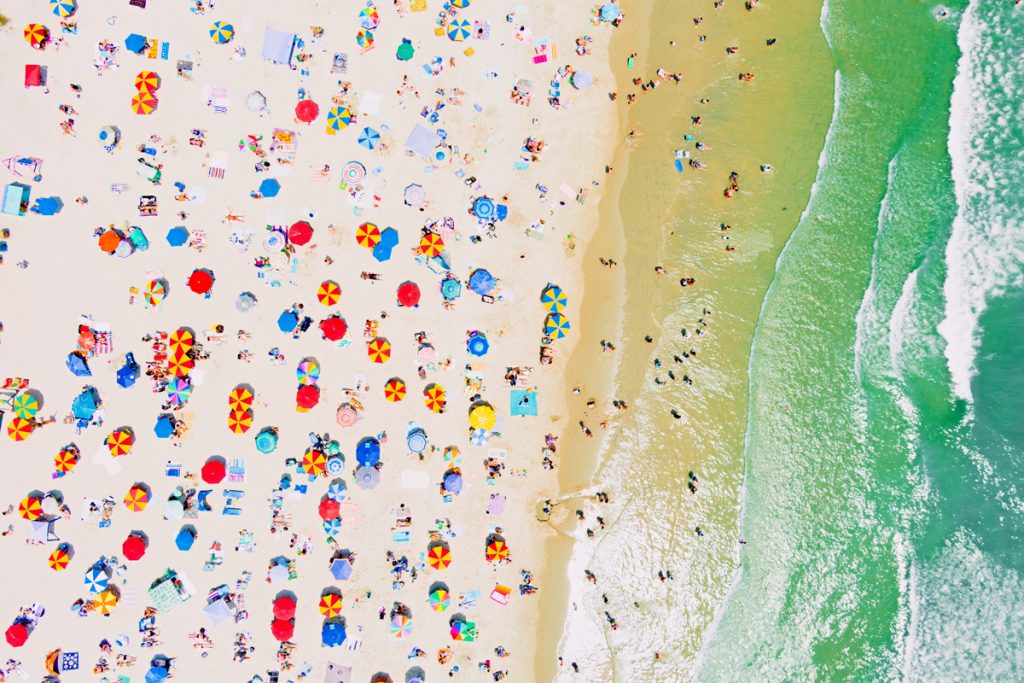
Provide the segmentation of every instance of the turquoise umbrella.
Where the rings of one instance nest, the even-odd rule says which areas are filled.
[[[556,285],[550,284],[542,291],[541,300],[550,313],[559,313],[563,311],[567,303],[567,297],[562,289]]]
[[[223,21],[218,21],[214,23],[209,32],[211,37],[216,44],[225,44],[231,41],[234,36],[234,30],[233,25]]]
[[[455,18],[449,24],[447,30],[447,36],[454,41],[463,41],[471,35],[470,26],[469,22],[464,19],[459,19]]]
[[[544,331],[547,336],[551,336],[557,339],[565,337],[570,328],[570,324],[567,318],[560,313],[551,313],[547,318],[545,325]]]
[[[255,443],[257,450],[264,454],[268,454],[272,452],[277,448],[278,438],[276,431],[272,428],[268,427],[260,431],[255,438]]]

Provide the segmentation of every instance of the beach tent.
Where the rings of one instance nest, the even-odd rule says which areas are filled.
[[[25,66],[24,83],[25,87],[40,87],[46,85],[46,68],[40,65],[26,64]]]
[[[471,273],[469,281],[469,289],[483,297],[488,294],[495,288],[496,282],[492,274],[485,269],[476,269]]]
[[[4,190],[2,206],[2,213],[6,215],[19,216],[23,216],[27,213],[31,192],[31,188],[27,185],[21,183],[13,182],[7,185]]]
[[[351,577],[353,569],[352,565],[349,559],[345,558],[338,558],[333,561],[330,567],[330,571],[333,577],[337,580],[347,580]]]
[[[67,368],[76,376],[91,376],[92,373],[86,361],[85,355],[82,352],[76,351],[68,354],[66,362]]]
[[[265,32],[261,54],[263,58],[275,64],[290,64],[293,52],[296,35],[293,33],[278,31],[268,27]]]
[[[133,33],[125,38],[125,49],[136,54],[142,54],[146,49],[148,45],[148,41],[146,37],[140,34]]]
[[[435,147],[440,143],[441,139],[437,134],[421,124],[416,124],[405,143],[406,148],[426,158],[430,158]]]

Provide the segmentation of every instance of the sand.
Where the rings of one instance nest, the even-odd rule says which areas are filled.
[[[151,2],[146,10],[125,6],[110,11],[86,6],[77,13],[78,31],[59,49],[34,52],[19,34],[25,23],[39,20],[58,36],[58,23],[42,4],[11,9],[0,50],[11,73],[0,100],[2,154],[43,158],[42,181],[33,185],[33,198],[56,195],[66,204],[58,216],[2,216],[11,234],[2,274],[5,292],[0,377],[26,377],[45,400],[40,415],[57,419],[19,443],[2,437],[9,466],[2,500],[15,506],[29,491],[59,489],[72,518],[56,522],[56,533],[76,551],[68,569],[56,574],[46,564],[54,545],[26,545],[28,523],[10,514],[14,532],[0,540],[8,555],[0,613],[13,620],[19,608],[41,602],[47,610],[24,648],[8,651],[34,679],[41,677],[46,652],[79,652],[83,672],[105,657],[115,671],[142,680],[154,653],[169,655],[177,680],[242,681],[280,668],[270,630],[272,600],[283,589],[298,597],[292,665],[281,680],[323,680],[328,661],[351,667],[354,682],[385,670],[397,681],[415,663],[436,681],[457,664],[464,673],[486,659],[518,681],[530,676],[544,595],[519,596],[520,568],[536,572],[545,564],[545,539],[555,532],[535,520],[536,506],[555,475],[541,468],[543,440],[564,422],[563,375],[576,333],[554,344],[556,362],[542,367],[537,355],[546,311],[538,297],[548,281],[559,283],[569,295],[568,320],[578,319],[582,252],[594,230],[601,187],[617,111],[608,102],[607,27],[590,27],[587,7],[571,12],[553,2],[463,9],[460,16],[491,21],[491,39],[455,43],[433,33],[436,7],[402,16],[383,5],[374,50],[359,53],[357,8],[305,2],[282,13],[274,3],[222,3],[198,17],[184,3]],[[272,535],[268,501],[284,473],[305,484],[286,458],[302,458],[310,432],[331,432],[346,457],[347,502],[336,544],[359,554],[351,581],[334,582],[328,570],[331,551],[316,511],[328,479],[309,482],[305,496],[284,495],[292,528]],[[152,430],[164,398],[145,376],[129,390],[114,382],[123,354],[131,350],[142,367],[153,357],[143,335],[191,327],[211,357],[196,364],[193,395],[180,413],[191,426],[178,445],[157,438]],[[179,522],[162,518],[165,500],[184,479],[165,476],[165,462],[175,461],[194,474],[211,455],[245,460],[240,516],[223,515],[225,483],[207,486],[213,510]],[[459,236],[447,243],[453,273],[465,281],[473,268],[487,268],[500,280],[493,305],[465,290],[452,311],[442,309],[438,275],[414,259],[421,224],[445,216],[454,217]],[[148,533],[149,551],[115,578],[123,597],[111,616],[78,616],[67,609],[86,592],[81,576],[101,556],[121,555],[121,543],[133,529]],[[473,158],[433,164],[404,152],[402,144],[439,87],[466,91],[440,113],[450,143]],[[196,590],[188,601],[156,617],[159,645],[142,649],[137,625],[148,603],[146,588],[168,567],[186,576]],[[417,565],[425,558],[429,530],[450,518],[452,565],[444,570],[427,569],[395,591],[390,584],[387,549]],[[91,358],[92,378],[75,377],[63,366],[83,314],[113,330],[113,352]],[[347,347],[324,341],[315,327],[296,341],[276,329],[279,313],[298,301],[315,321],[337,311],[348,321]],[[108,39],[120,47],[132,31],[170,42],[169,62],[119,52],[117,69],[97,74],[90,63],[97,40]],[[312,57],[309,76],[259,59],[263,30],[267,26],[299,33]],[[254,155],[237,144],[251,133],[268,139],[275,126],[299,132],[293,163],[257,175]],[[267,225],[288,225],[309,220],[315,235],[292,259],[273,256],[280,268],[257,273]],[[499,415],[498,432],[484,448],[469,444],[466,364],[484,381],[481,393]],[[244,595],[248,619],[213,627],[202,612],[209,589],[235,583],[247,570],[252,576]],[[320,647],[320,591],[334,584],[342,591],[348,640],[338,649]],[[368,492],[352,483],[357,440],[386,432],[380,486]],[[110,225],[142,227],[151,247],[123,259],[100,252],[93,230]],[[529,365],[540,406],[538,417],[512,418],[505,370]],[[486,194],[510,207],[509,218],[497,226],[497,238],[471,243],[477,221],[466,213],[473,197]],[[355,242],[356,227],[364,221],[397,228],[401,240],[390,261],[381,264]],[[78,432],[62,419],[85,383],[97,387],[104,401],[104,423]],[[240,381],[255,388],[253,428],[242,436],[226,429],[227,393]],[[319,405],[307,413],[295,411],[296,363],[312,355],[321,365]],[[584,92],[562,84],[563,109],[552,109],[544,96],[557,64],[590,70],[596,84]],[[136,116],[129,108],[135,74],[147,68],[160,74],[159,106],[150,116]],[[348,99],[359,120],[333,137],[325,134],[325,115],[340,78],[352,83]],[[450,503],[439,496],[445,446],[459,447],[465,486]],[[136,175],[137,146],[153,136],[164,177],[157,187]],[[369,169],[361,208],[339,187],[341,167],[352,159]],[[394,346],[386,364],[369,363],[362,328],[371,319]],[[377,611],[403,602],[412,612],[412,635],[397,639]],[[496,567],[484,560],[485,540],[496,525],[502,527],[513,561]],[[109,432],[130,425],[138,437],[130,454],[111,460],[102,442]],[[84,455],[72,474],[52,480],[54,454],[73,441]],[[204,250],[169,247],[163,236],[175,224],[203,234]],[[117,500],[108,528],[83,519],[84,499]],[[362,420],[347,430],[334,421],[348,389],[365,407]],[[120,502],[134,481],[149,484],[154,496],[145,511],[131,512]],[[217,277],[209,300],[190,292],[185,283],[194,268],[210,268]],[[459,611],[478,626],[476,642],[452,642],[447,620]],[[527,171],[512,170],[527,134],[549,145]],[[292,114],[299,87],[320,104],[320,117],[308,126]],[[129,290],[166,277],[170,295],[154,308]],[[423,461],[407,451],[404,435],[411,424],[426,429],[431,447]],[[21,88],[21,64],[47,65],[49,90]],[[454,594],[452,608],[436,614],[427,603],[429,585],[444,580]],[[294,561],[297,579],[268,583],[268,560],[280,554]],[[266,456],[253,447],[256,431],[271,424],[281,430],[278,450]],[[409,278],[423,290],[419,308],[398,308],[395,288]],[[431,382],[448,389],[445,413],[430,413],[420,392]],[[513,105],[507,95],[518,76],[534,82],[533,106]],[[214,45],[206,32],[217,19],[231,20],[238,33],[229,45]],[[417,377],[417,332],[437,348],[438,360]],[[331,309],[316,303],[317,287],[328,278],[341,284],[341,300]],[[532,40],[545,35],[557,45],[558,59],[534,65]],[[492,347],[483,359],[466,354],[467,330],[485,331]],[[199,537],[190,552],[177,551],[173,541],[183,521],[196,525]],[[403,187],[422,183],[429,202],[423,211],[402,204]],[[245,663],[232,663],[232,639],[247,631],[255,650]],[[95,137],[106,124],[120,128],[121,148],[108,155]],[[380,130],[387,149],[366,150],[355,142],[364,125]],[[405,402],[387,403],[383,384],[396,375],[409,384]],[[269,174],[281,180],[279,196],[254,200],[249,196]],[[226,114],[206,106],[206,86],[227,87]],[[482,461],[489,455],[505,458],[505,473],[489,486]],[[135,205],[143,193],[159,197],[159,216],[140,218]],[[59,104],[74,106],[76,137],[61,134]],[[244,98],[256,88],[267,97],[269,112],[247,111]],[[393,56],[402,36],[412,40],[417,55],[406,64]],[[504,513],[494,518],[484,513],[492,492],[508,497]],[[203,654],[188,636],[204,626],[215,647]],[[419,66],[436,54],[445,60],[442,74],[428,78]],[[592,54],[581,58],[572,53],[575,37],[593,35]],[[236,297],[253,291],[259,304],[247,314],[235,310]],[[348,74],[329,73],[333,52],[348,53]],[[175,59],[195,62],[192,81],[175,77]],[[487,597],[499,583],[513,589],[507,607]],[[103,655],[97,643],[123,635],[129,644]],[[208,156],[227,162],[223,179],[208,176]],[[256,537],[252,553],[234,550],[243,529]],[[458,593],[481,591],[476,607],[458,608]],[[422,97],[394,94],[404,73]],[[223,563],[203,571],[214,542],[221,545]],[[177,203],[175,181],[203,199]],[[139,658],[134,668],[116,671],[117,653]],[[455,657],[443,667],[436,661],[437,648],[451,645]],[[205,129],[205,147],[189,146],[190,129]],[[563,186],[589,192],[583,204],[561,192]],[[290,545],[294,534],[312,550],[300,556]],[[520,24],[532,29],[532,39],[515,40]],[[327,181],[314,178],[324,163],[332,167]],[[271,347],[279,347],[284,363],[270,363]],[[478,183],[471,188],[455,172],[462,169]],[[392,541],[392,532],[405,529],[409,542]],[[377,282],[360,279],[362,270],[381,274]],[[314,44],[309,26],[327,29]],[[494,656],[499,644],[512,654],[505,660]],[[243,61],[232,58],[236,46],[248,51]],[[414,645],[428,656],[407,660]],[[252,235],[247,249],[231,237]],[[412,526],[396,528],[396,519],[407,516]],[[537,182],[551,190],[540,200]],[[82,85],[80,100],[68,87]]]

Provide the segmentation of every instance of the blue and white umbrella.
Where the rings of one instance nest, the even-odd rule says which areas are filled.
[[[475,216],[482,220],[490,220],[495,217],[496,209],[496,205],[489,197],[481,196],[474,200],[472,207],[472,211]]]
[[[329,485],[326,496],[331,499],[340,502],[345,500],[347,488],[343,481],[336,480]]]
[[[358,139],[359,144],[368,149],[373,150],[378,145],[380,138],[380,133],[376,130],[366,126],[360,133]]]
[[[326,534],[333,535],[340,533],[342,526],[342,522],[341,517],[323,521],[323,529]]]
[[[54,15],[61,18],[65,18],[73,16],[77,10],[77,4],[72,0],[51,0],[50,5],[50,9]]]
[[[109,582],[109,576],[106,570],[99,566],[95,566],[86,572],[84,583],[88,588],[90,593],[97,594],[107,589]]]
[[[471,432],[470,439],[472,445],[477,446],[486,446],[489,442],[489,433],[483,429],[476,429]]]
[[[489,349],[489,342],[487,338],[483,333],[475,332],[467,339],[467,350],[471,355],[479,357],[485,355]]]

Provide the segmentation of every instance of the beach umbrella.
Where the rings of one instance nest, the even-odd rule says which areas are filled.
[[[456,467],[461,463],[461,453],[459,448],[455,446],[449,446],[444,449],[443,456],[444,462]]]
[[[332,593],[327,593],[321,597],[319,604],[319,611],[324,617],[329,619],[339,616],[342,610],[342,596]]]
[[[486,336],[480,332],[473,332],[467,340],[467,352],[474,356],[480,357],[486,354],[489,349],[489,342]]]
[[[132,512],[139,512],[144,510],[147,506],[150,499],[150,494],[148,490],[142,486],[136,484],[131,487],[126,494],[123,501],[125,506]]]
[[[380,140],[380,133],[376,130],[370,127],[364,127],[360,133],[357,140],[360,145],[370,150],[375,149]]]
[[[61,18],[65,18],[73,16],[77,10],[77,3],[73,0],[50,0],[50,8],[52,13],[56,16]]]
[[[239,384],[229,393],[228,400],[229,408],[233,411],[247,411],[253,406],[254,395],[252,391],[247,385]]]
[[[469,288],[475,293],[481,296],[485,296],[491,292],[497,284],[492,274],[487,269],[475,269],[470,275],[469,284]]]
[[[401,638],[411,636],[412,630],[412,619],[403,614],[396,614],[391,621],[391,633],[396,638]]]
[[[201,477],[204,482],[210,484],[219,484],[226,476],[226,467],[223,458],[211,457],[206,461],[201,469]]]
[[[333,577],[337,580],[348,580],[351,576],[353,571],[353,567],[350,560],[347,558],[339,558],[333,560],[330,566],[330,571]]]
[[[509,554],[509,550],[504,540],[499,538],[495,538],[490,541],[486,547],[485,556],[487,561],[492,563],[499,562],[506,560]]]
[[[338,501],[328,498],[323,499],[318,506],[318,515],[325,521],[334,520],[339,518],[340,508]]]
[[[456,299],[461,295],[462,283],[456,278],[448,276],[442,281],[440,286],[442,297],[449,301]]]
[[[376,438],[370,437],[363,437],[356,446],[356,459],[359,465],[366,467],[371,467],[377,464],[380,460],[381,451],[380,447],[380,443]]]
[[[146,551],[146,544],[144,538],[139,535],[133,533],[126,538],[122,545],[122,553],[129,561],[136,561],[142,558]]]
[[[494,218],[496,213],[496,205],[489,197],[481,196],[474,200],[472,207],[472,213],[479,219],[488,221]]]
[[[19,516],[28,521],[34,521],[39,519],[43,514],[42,502],[40,498],[33,496],[28,496],[20,501],[18,508]]]
[[[407,446],[410,451],[414,453],[421,453],[426,449],[428,442],[426,433],[421,427],[415,427],[407,432]]]
[[[379,23],[379,16],[377,8],[371,4],[361,9],[358,15],[360,22],[360,24],[363,28],[370,29],[376,28]]]
[[[99,129],[98,137],[99,141],[106,146],[109,145],[116,145],[120,138],[118,130],[111,126],[104,126]]]
[[[360,29],[356,35],[356,41],[359,46],[363,48],[372,47],[374,40],[374,36],[371,30],[365,29]]]
[[[154,427],[154,432],[157,438],[164,439],[168,438],[173,435],[175,427],[173,417],[169,415],[160,415]]]
[[[435,612],[444,612],[450,605],[451,598],[447,588],[435,588],[429,595],[429,603]]]
[[[253,411],[251,410],[233,410],[229,412],[227,424],[230,431],[235,434],[244,434],[251,428],[254,415]]]
[[[303,99],[296,104],[295,111],[296,118],[301,122],[306,123],[310,123],[318,117],[319,113],[319,107],[316,102],[310,99]]]
[[[410,40],[403,39],[396,51],[396,58],[401,61],[406,61],[411,60],[415,53],[415,50]]]
[[[347,325],[344,318],[339,315],[333,315],[323,320],[319,323],[319,327],[324,337],[331,341],[339,341],[344,338],[347,331]]]
[[[297,381],[302,385],[307,385],[316,384],[320,375],[320,367],[318,362],[310,356],[302,360],[298,365],[296,371]]]
[[[464,19],[455,18],[450,21],[447,28],[447,35],[451,41],[462,41],[471,36],[470,23]]]
[[[245,102],[246,108],[253,112],[258,113],[265,111],[267,107],[267,100],[265,95],[259,91],[252,91],[246,98]]]
[[[110,453],[114,457],[118,457],[129,454],[134,444],[134,435],[130,428],[119,428],[110,433],[106,439],[106,444]]]
[[[358,421],[359,417],[358,413],[352,405],[346,403],[339,406],[339,407],[336,413],[336,420],[339,425],[343,427],[351,427]]]
[[[419,252],[428,257],[434,257],[439,256],[444,252],[445,244],[440,235],[432,232],[427,232],[421,239],[419,246]]]
[[[278,326],[280,330],[285,333],[291,333],[298,326],[298,317],[294,310],[289,309],[282,312],[277,321]]]
[[[428,550],[427,557],[428,563],[432,568],[440,570],[447,568],[452,563],[452,557],[450,549],[447,543],[441,542],[436,542],[431,544]]]
[[[297,604],[294,599],[286,595],[277,598],[273,603],[272,609],[275,619],[284,620],[289,620],[295,618]]]
[[[358,245],[367,248],[372,248],[379,244],[381,239],[381,233],[378,227],[372,223],[363,223],[356,229],[356,240]]]
[[[373,467],[359,467],[355,473],[356,483],[362,488],[368,490],[375,488],[379,482],[379,472]]]
[[[138,115],[148,115],[155,111],[158,104],[157,98],[151,92],[138,92],[132,97],[131,106],[133,112]]]
[[[163,302],[166,298],[167,290],[165,283],[159,279],[155,279],[147,282],[143,292],[146,303],[152,306],[156,306]]]
[[[225,44],[231,41],[234,36],[234,27],[229,23],[222,21],[216,21],[210,29],[209,33],[213,41],[217,44]]]
[[[397,292],[397,298],[399,306],[408,307],[417,307],[420,299],[420,291],[418,285],[410,281],[405,281],[399,285]]]
[[[489,431],[494,428],[496,421],[496,416],[492,406],[485,402],[478,402],[472,406],[469,412],[469,419],[471,428],[475,430],[480,429]]]
[[[5,633],[5,638],[9,645],[16,648],[21,647],[26,643],[30,633],[25,623],[19,621],[8,627]]]
[[[541,301],[550,313],[558,313],[562,312],[567,304],[567,297],[562,289],[556,285],[548,284],[541,293]]]
[[[301,468],[304,473],[311,476],[321,476],[326,473],[326,467],[327,459],[324,453],[318,450],[309,450],[304,455],[301,464]]]
[[[320,390],[316,385],[310,384],[301,386],[297,391],[296,396],[296,402],[298,407],[307,410],[311,409],[318,404],[320,396]]]
[[[71,555],[64,547],[58,546],[58,548],[53,551],[48,558],[48,566],[55,571],[63,571],[69,566],[71,559]]]
[[[130,351],[125,357],[124,364],[117,370],[116,377],[117,384],[123,388],[129,388],[134,385],[138,378],[138,374],[140,369],[138,364],[135,360],[133,355]]]
[[[311,241],[313,234],[313,227],[306,221],[297,221],[288,229],[288,236],[289,242],[297,246],[302,246],[307,244]]]
[[[475,623],[460,621],[452,625],[450,632],[453,640],[460,641],[471,642],[475,641],[476,635]]]
[[[443,386],[435,384],[429,384],[424,391],[424,400],[426,407],[435,413],[440,413],[444,410],[446,402],[446,393]]]
[[[405,382],[398,378],[391,378],[385,385],[384,390],[385,398],[390,402],[399,402],[403,400],[407,392],[407,388]]]
[[[177,378],[172,380],[167,384],[166,391],[168,399],[171,404],[180,406],[185,404],[191,396],[192,390],[191,381],[187,378]]]
[[[145,683],[162,683],[168,678],[169,674],[168,669],[162,666],[152,666],[145,675]]]
[[[195,366],[194,361],[187,356],[176,356],[169,359],[168,364],[168,369],[175,377],[187,377],[189,373]]]
[[[205,268],[200,269],[195,269],[190,276],[187,283],[190,289],[197,294],[205,294],[211,291],[214,281],[213,272]]]
[[[294,634],[294,622],[290,620],[275,619],[271,625],[271,634],[278,642],[286,642],[292,638]]]
[[[364,179],[366,174],[366,170],[364,165],[356,161],[348,161],[342,169],[342,177],[345,184],[350,185],[356,185]]]
[[[57,472],[66,474],[72,471],[79,461],[79,454],[75,451],[69,448],[62,448],[54,458],[54,465]]]
[[[25,26],[23,34],[26,41],[34,48],[38,48],[46,43],[49,36],[49,30],[44,26],[37,23],[31,23]]]
[[[613,2],[608,2],[599,9],[601,19],[606,22],[612,22],[618,19],[621,15],[621,11],[617,4]]]
[[[471,5],[471,0],[451,0],[451,5],[456,8],[462,9],[467,8]]]
[[[271,178],[267,178],[262,181],[259,187],[259,194],[267,198],[271,198],[275,197],[279,194],[281,187],[280,183],[277,179]]]
[[[72,402],[71,410],[73,415],[76,419],[88,421],[92,419],[99,405],[99,396],[97,390],[92,387],[86,387]],[[16,418],[11,422],[13,423],[20,418]]]
[[[345,627],[342,624],[335,621],[330,621],[323,625],[321,634],[322,644],[328,647],[335,647],[343,644],[347,636]]]
[[[125,38],[125,47],[130,53],[140,54],[146,50],[148,46],[148,41],[146,37],[136,33],[132,33]]]
[[[236,300],[235,305],[236,310],[243,313],[250,311],[256,303],[256,296],[249,292],[241,292]]]
[[[122,240],[122,237],[118,230],[109,229],[100,234],[98,241],[98,245],[102,251],[109,254],[113,254]]]
[[[97,595],[93,601],[93,607],[100,615],[105,616],[112,614],[118,603],[119,597],[115,591],[108,588]]]
[[[155,92],[160,86],[160,77],[154,72],[145,70],[138,73],[135,78],[134,83],[136,90],[140,92],[151,93]]]
[[[330,109],[327,116],[327,125],[326,127],[328,134],[333,134],[347,127],[351,122],[353,117],[350,111],[347,107],[335,106]]]
[[[28,392],[22,392],[9,401],[12,412],[18,417],[28,420],[35,416],[40,409],[40,404],[38,398],[34,393]]]
[[[330,280],[325,280],[320,285],[317,292],[317,299],[320,304],[330,307],[339,303],[341,294],[341,289],[337,282]]]
[[[175,538],[175,546],[181,551],[187,551],[191,549],[196,539],[196,532],[195,527],[188,525],[181,526],[181,528]]]
[[[368,356],[373,363],[383,364],[391,357],[391,344],[386,338],[378,337],[371,340],[367,346]]]
[[[457,495],[461,492],[463,482],[461,474],[456,471],[451,471],[445,475],[442,483],[444,490]]]
[[[276,431],[272,428],[268,427],[260,431],[255,438],[255,444],[258,451],[265,454],[271,453],[276,449],[278,438]]]
[[[193,349],[195,338],[193,332],[188,328],[183,327],[176,330],[168,337],[168,345],[171,352],[172,356],[177,357],[183,356]]]
[[[335,479],[330,484],[326,493],[327,497],[340,503],[345,498],[347,489],[343,480],[339,479]]]
[[[399,242],[398,232],[394,228],[388,227],[380,232],[380,242],[373,248],[372,253],[375,259],[380,262],[385,262],[391,259],[393,249]]]
[[[570,324],[567,318],[562,313],[550,313],[546,320],[544,330],[545,335],[559,339],[565,337],[570,328]]]
[[[162,515],[167,519],[172,520],[177,520],[182,518],[184,514],[184,506],[181,500],[173,498],[167,501]]]
[[[109,573],[101,566],[94,566],[86,572],[85,576],[84,585],[88,588],[90,593],[97,594],[106,589],[109,584]]]

